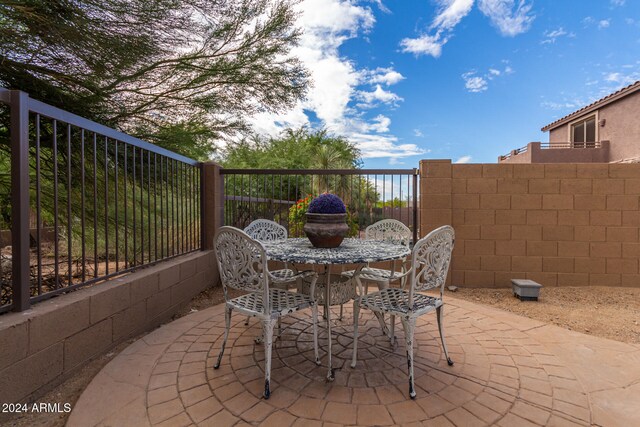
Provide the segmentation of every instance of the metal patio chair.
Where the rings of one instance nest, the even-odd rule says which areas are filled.
[[[407,226],[398,220],[390,219],[384,219],[368,226],[365,230],[365,239],[374,240],[380,240],[403,245],[408,247],[412,238],[412,232]],[[377,284],[379,290],[388,288],[391,282],[405,277],[402,270],[396,272],[396,261],[392,261],[390,270],[367,266],[361,270],[358,276],[360,281],[363,285],[364,294],[368,294],[368,287],[369,283]],[[389,337],[392,345],[394,341],[394,336],[395,322],[392,322],[389,330]],[[350,270],[342,273],[343,276],[352,278],[356,270]]]
[[[270,289],[270,283],[281,283],[281,279],[273,275],[269,272],[264,248],[260,242],[251,238],[244,231],[228,226],[220,227],[216,235],[214,244],[225,300],[225,331],[222,346],[214,369],[219,369],[228,337],[232,311],[236,310],[242,314],[259,318],[262,322],[265,353],[265,383],[264,398],[268,399],[270,395],[270,379],[273,332],[276,321],[282,317],[306,308],[311,307],[316,365],[320,363],[317,339],[317,305],[313,297],[317,276],[315,272],[307,271],[295,273],[296,278],[312,277],[310,294],[306,295],[276,288]],[[230,299],[227,292],[228,287],[249,292],[242,296]]]
[[[245,233],[255,240],[262,242],[270,242],[288,239],[288,233],[285,227],[273,221],[265,219],[256,219],[249,224],[244,230]],[[297,283],[296,269],[290,269],[285,262],[285,268],[271,271],[271,274],[282,281],[272,283],[271,287],[288,290],[291,284]],[[280,323],[278,323],[278,338],[281,332]],[[245,326],[249,325],[250,315],[245,322]]]
[[[454,365],[448,354],[443,332],[443,302],[442,297],[454,245],[454,229],[450,226],[442,226],[418,241],[413,248],[411,256],[411,266],[403,275],[408,277],[407,290],[403,288],[386,288],[373,293],[359,296],[354,301],[354,334],[352,368],[355,368],[357,359],[358,323],[359,312],[361,308],[384,314],[389,313],[393,320],[395,316],[400,317],[405,333],[408,363],[409,379],[409,395],[413,400],[416,395],[414,386],[413,363],[413,348],[414,334],[417,318],[423,315],[435,310],[437,314],[438,327],[444,353],[449,365]],[[418,292],[437,288],[441,289],[439,297],[429,296]]]
[[[380,240],[400,244],[408,247],[412,237],[412,233],[410,229],[401,222],[393,219],[383,219],[367,227],[365,231],[365,238],[371,240]],[[402,272],[395,271],[395,261],[392,262],[391,270],[370,267],[368,266],[360,270],[359,277],[362,282],[371,282],[377,284],[379,289],[383,289],[388,287],[390,282],[399,279],[403,277]],[[342,276],[353,277],[355,270],[342,272]],[[368,292],[368,287],[365,287],[365,292]]]

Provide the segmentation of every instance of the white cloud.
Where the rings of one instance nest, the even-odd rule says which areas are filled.
[[[543,44],[551,44],[555,43],[556,39],[564,36],[571,37],[575,37],[575,33],[569,33],[562,27],[559,28],[554,30],[549,30],[544,32],[544,39],[540,42]]]
[[[417,57],[424,55],[430,55],[436,58],[440,57],[442,51],[442,47],[448,40],[448,38],[441,38],[441,34],[437,33],[436,35],[432,36],[425,34],[417,38],[405,38],[401,40],[400,45],[402,48],[402,52],[407,53],[412,53]]]
[[[604,79],[606,82],[615,84],[616,89],[620,87],[629,85],[639,80],[640,78],[640,72],[632,72],[627,74],[619,72],[610,72],[604,74]]]
[[[610,27],[610,19],[605,19],[607,20],[600,20],[598,23],[598,29],[605,29]]]
[[[442,30],[451,30],[469,13],[475,0],[438,0],[439,7],[438,12],[430,27],[431,29]]]
[[[550,101],[545,101],[541,102],[541,106],[548,109],[553,110],[571,110],[576,109],[581,106],[586,105],[580,100],[576,100],[572,101],[564,101],[560,102]]]
[[[609,71],[601,72],[601,79],[589,79],[585,82],[585,86],[589,87],[589,91],[583,91],[578,94],[566,94],[561,91],[556,100],[542,100],[541,106],[548,109],[558,111],[563,114],[565,114],[583,107],[599,99],[635,82],[640,81],[640,70],[638,67],[640,61],[637,61],[637,65],[627,64],[620,66],[623,70],[615,70],[609,65],[604,65]]]
[[[472,160],[472,157],[470,155],[466,155],[459,158],[453,163],[455,163],[459,164],[468,163]]]
[[[413,133],[415,137],[421,138],[425,136],[424,135],[423,132],[419,129],[413,129]]]
[[[584,26],[587,27],[594,23],[595,21],[594,17],[588,16],[581,21]]]
[[[368,0],[371,2],[375,4],[379,8],[381,12],[388,14],[391,13],[391,10],[384,5],[381,0]]]
[[[478,4],[480,11],[490,19],[493,25],[497,27],[501,34],[505,36],[514,36],[528,31],[536,15],[530,14],[532,7],[532,3],[527,3],[523,0],[479,0]]]
[[[425,154],[429,151],[421,148],[414,144],[397,144],[397,136],[377,135],[358,133],[354,133],[349,136],[351,140],[355,142],[361,150],[363,158],[377,158],[392,157],[399,158]]]
[[[291,111],[277,115],[263,113],[252,118],[251,122],[255,130],[263,134],[276,135],[285,128],[311,124],[305,111],[311,111],[330,132],[344,136],[356,144],[364,157],[400,157],[423,154],[424,150],[414,145],[400,144],[394,135],[389,134],[391,119],[381,114],[369,119],[353,102],[363,101],[368,108],[377,105],[394,105],[403,100],[397,94],[383,88],[400,82],[405,77],[391,67],[382,67],[372,70],[358,69],[354,62],[340,54],[339,49],[344,42],[369,31],[375,23],[375,17],[370,7],[361,5],[351,0],[303,0],[295,6],[299,14],[298,25],[304,30],[299,44],[291,53],[299,58],[310,72],[313,84],[305,100],[298,103]],[[366,84],[373,85],[371,90],[359,87]],[[382,11],[383,3],[374,1]]]
[[[417,57],[424,55],[430,55],[436,58],[441,56],[443,47],[453,35],[453,31],[463,18],[469,14],[474,4],[474,0],[435,0],[437,7],[437,13],[429,27],[429,31],[414,38],[405,38],[400,41],[401,52],[412,53]],[[532,5],[523,0],[508,0],[478,0],[478,5],[482,13],[489,18],[492,24],[497,27],[501,34],[505,36],[513,36],[528,31],[535,17],[530,13]]]
[[[488,84],[486,80],[482,77],[467,73],[463,73],[462,77],[465,81],[465,88],[470,92],[476,93],[488,90]]]
[[[396,105],[398,102],[404,100],[396,94],[392,92],[384,90],[378,83],[375,90],[371,91],[358,91],[357,96],[359,100],[363,101],[363,103],[357,104],[360,108],[372,108],[378,105],[379,103]]]
[[[438,11],[429,28],[436,33],[432,35],[428,34],[423,34],[416,38],[405,38],[401,40],[400,45],[404,53],[412,53],[417,57],[423,55],[430,55],[436,58],[440,56],[442,52],[442,46],[447,43],[451,35],[453,29],[470,11],[475,0],[437,0]]]
[[[461,76],[465,83],[465,88],[470,92],[475,93],[482,92],[487,90],[489,81],[493,80],[502,76],[508,75],[513,73],[513,69],[508,65],[506,65],[503,71],[496,68],[489,68],[487,72],[481,75],[480,76],[476,70],[472,70],[464,73]],[[510,62],[504,59],[503,63],[507,64]]]
[[[389,125],[391,124],[391,120],[387,117],[381,114],[372,119],[373,124],[372,122],[369,126],[370,130],[380,133],[389,132]]]
[[[615,7],[623,6],[625,4],[626,0],[610,0],[610,4]]]
[[[380,83],[384,84],[388,86],[393,85],[405,79],[403,75],[390,67],[386,68],[379,67],[373,70],[367,70],[362,73],[363,82],[373,84]]]

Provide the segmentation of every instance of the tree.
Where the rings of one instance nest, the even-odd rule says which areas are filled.
[[[282,202],[277,208],[268,204],[268,200],[294,201],[327,191],[337,194],[345,201],[352,214],[364,215],[358,222],[365,224],[365,216],[372,217],[372,210],[379,198],[374,183],[364,176],[340,174],[322,175],[310,175],[306,173],[299,175],[263,175],[252,177],[229,175],[226,181],[225,195],[237,196],[236,203],[229,204],[230,215],[235,218],[236,224],[241,226],[251,220],[253,215],[261,215],[265,217],[276,210],[282,209]],[[344,137],[333,135],[324,129],[314,131],[303,127],[298,129],[286,129],[278,138],[262,138],[255,135],[227,147],[221,160],[223,167],[245,169],[358,169],[362,163],[359,149]],[[249,212],[250,207],[248,202],[264,199],[265,203],[254,203],[253,212]],[[276,220],[281,215],[288,215],[289,205],[285,205],[287,212],[275,214]],[[295,227],[289,231],[296,235],[301,232],[300,227]]]
[[[69,0],[2,0],[0,6],[0,85],[23,90],[35,98],[191,156],[206,158],[213,152],[215,140],[247,129],[245,117],[260,111],[276,112],[290,107],[305,95],[309,76],[299,60],[290,56],[290,49],[298,43],[300,32],[294,25],[296,16],[289,0],[88,0],[80,2]]]
[[[352,169],[360,167],[362,163],[359,149],[344,137],[333,135],[324,129],[314,131],[304,127],[296,129],[285,129],[278,138],[265,138],[255,135],[228,146],[222,156],[222,163],[225,167],[234,168],[308,169]]]

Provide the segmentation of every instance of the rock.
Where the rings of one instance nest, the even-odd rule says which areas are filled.
[[[12,256],[10,255],[0,255],[0,270],[11,270],[12,268]]]
[[[457,292],[458,288],[457,286],[448,286],[448,288],[447,289],[452,292]]]

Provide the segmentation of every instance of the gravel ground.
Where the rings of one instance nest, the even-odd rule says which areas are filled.
[[[513,296],[511,289],[484,289],[458,288],[457,292],[446,291],[445,298],[450,296],[477,303],[489,305],[500,309],[583,333],[629,343],[640,344],[640,288],[606,287],[548,287],[541,290],[539,301],[521,301]]]
[[[539,302],[522,302],[512,296],[511,289],[482,289],[460,288],[454,293],[446,290],[445,298],[457,298],[488,305],[572,330],[628,343],[640,344],[640,289],[630,288],[589,287],[575,288],[543,288]],[[101,369],[121,351],[138,338],[138,336],[118,346],[106,354],[92,361],[72,377],[39,399],[38,402],[59,402],[75,404],[82,392]],[[1,426],[24,427],[36,426],[45,427],[63,427],[69,414],[55,414],[29,413],[0,422]],[[211,288],[204,291],[193,299],[190,305],[173,318],[181,317],[193,311],[201,310],[225,301],[221,288]],[[237,296],[238,292],[231,292],[231,297]]]

